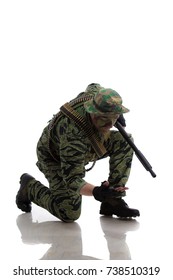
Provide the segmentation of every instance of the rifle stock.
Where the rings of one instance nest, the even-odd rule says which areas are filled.
[[[136,146],[132,140],[131,140],[126,132],[120,123],[117,121],[115,125],[116,129],[117,128],[124,138],[132,148],[134,150],[135,154],[139,160],[145,168],[148,172],[149,171],[153,178],[154,177],[155,179],[156,175],[153,171],[152,168],[152,167],[148,161],[142,153]]]

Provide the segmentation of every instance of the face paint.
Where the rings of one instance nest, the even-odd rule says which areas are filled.
[[[119,117],[119,114],[111,115],[113,116],[102,115],[100,116],[92,114],[91,117],[91,118],[93,122],[93,123],[97,129],[103,132],[105,132],[111,129]]]

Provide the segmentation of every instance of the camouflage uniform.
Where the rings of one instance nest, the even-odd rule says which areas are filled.
[[[65,222],[71,222],[79,218],[81,211],[82,196],[80,194],[80,189],[86,184],[85,177],[85,167],[89,162],[93,162],[100,159],[94,150],[90,141],[84,131],[69,118],[63,115],[62,114],[57,123],[53,127],[50,134],[50,128],[51,122],[45,128],[38,142],[37,151],[38,160],[37,165],[40,171],[43,172],[49,183],[49,188],[45,186],[35,179],[31,180],[28,185],[28,196],[31,201],[47,210],[56,217]],[[96,130],[97,135],[102,143],[103,143],[107,151],[101,158],[110,156],[110,170],[108,180],[111,186],[125,186],[129,176],[131,166],[133,151],[118,131],[110,131],[108,135],[104,136]],[[86,104],[81,103],[76,110],[81,115],[93,126],[88,112],[91,108],[91,102],[89,101],[84,103]],[[78,96],[85,96],[89,94],[95,95],[102,87],[99,85],[93,88],[91,86],[83,93]],[[120,196],[124,196],[126,193],[120,193]]]

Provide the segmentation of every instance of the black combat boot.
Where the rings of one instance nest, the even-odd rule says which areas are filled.
[[[107,200],[102,202],[101,204],[100,213],[102,215],[110,216],[115,215],[119,217],[120,218],[130,218],[140,216],[140,214],[139,210],[131,208],[129,208],[129,207],[125,201],[121,198],[117,198],[115,199]]]
[[[31,202],[28,198],[28,195],[27,186],[30,181],[34,179],[35,178],[26,173],[24,173],[20,178],[20,187],[18,192],[16,196],[16,201],[17,207],[23,211],[24,212],[31,212]]]

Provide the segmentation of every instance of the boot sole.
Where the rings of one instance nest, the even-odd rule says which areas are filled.
[[[118,218],[123,219],[135,218],[139,216],[140,216],[139,210],[138,212],[137,210],[136,215],[135,213],[132,215],[120,215],[115,213],[109,212],[100,211],[101,216],[102,215],[109,216],[116,215]]]

